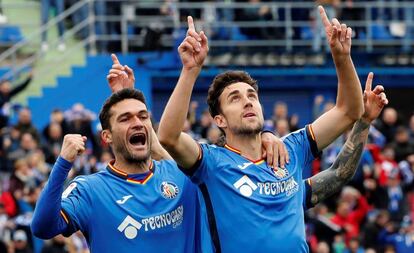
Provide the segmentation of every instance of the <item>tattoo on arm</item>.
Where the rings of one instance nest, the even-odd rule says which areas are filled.
[[[341,189],[354,175],[358,166],[366,140],[367,140],[370,124],[360,120],[358,120],[354,125],[351,133],[332,166],[328,169],[317,174],[311,177],[312,192],[311,199],[312,204],[315,205]]]

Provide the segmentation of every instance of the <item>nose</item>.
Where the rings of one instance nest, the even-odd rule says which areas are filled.
[[[248,97],[247,95],[243,96],[242,96],[244,108],[250,107],[254,106],[253,105],[251,101]]]
[[[138,116],[134,116],[133,119],[132,124],[133,126],[131,127],[136,128],[140,129],[144,127],[144,125],[142,121]]]

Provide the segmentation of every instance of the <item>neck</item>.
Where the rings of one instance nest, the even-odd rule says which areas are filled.
[[[226,143],[230,146],[237,149],[241,152],[241,155],[251,160],[256,161],[261,159],[262,157],[261,139],[260,132],[259,134],[246,136],[244,134],[243,136],[239,135],[226,134]]]
[[[113,165],[116,168],[123,171],[128,174],[138,174],[148,172],[151,162],[151,157],[150,157],[144,161],[133,163],[128,162],[123,159],[116,159]]]

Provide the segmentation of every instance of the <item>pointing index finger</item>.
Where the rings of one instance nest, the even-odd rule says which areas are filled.
[[[327,28],[331,26],[331,24],[325,11],[323,7],[321,6],[318,7],[319,11],[324,27]]]
[[[367,78],[365,86],[365,91],[371,91],[372,87],[372,83],[374,75],[373,72],[370,72]]]
[[[111,57],[114,64],[120,64],[120,63],[116,55],[115,54],[111,54]]]
[[[190,31],[194,31],[194,32],[196,31],[195,28],[194,22],[192,16],[188,16],[187,18],[188,24],[188,30]]]

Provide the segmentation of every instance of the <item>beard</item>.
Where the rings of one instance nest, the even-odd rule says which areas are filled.
[[[148,147],[147,150],[145,154],[136,154],[128,149],[125,143],[120,141],[117,145],[115,145],[116,141],[114,141],[113,146],[113,148],[115,152],[115,154],[118,154],[123,157],[123,159],[127,162],[131,164],[140,163],[146,162],[150,157],[151,144],[147,139],[147,143]]]
[[[230,131],[239,136],[253,136],[259,134],[263,129],[263,123],[258,123],[254,126],[245,126],[247,125],[236,126],[230,127]]]

